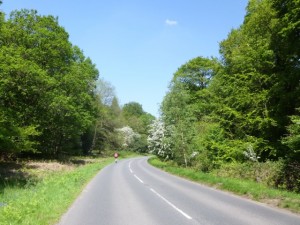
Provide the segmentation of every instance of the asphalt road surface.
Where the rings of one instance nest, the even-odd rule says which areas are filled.
[[[248,224],[259,225],[300,225],[300,216],[245,199],[211,188],[170,175],[155,168],[149,165],[146,157],[141,157],[119,161],[106,167],[98,173],[94,179],[90,182],[68,211],[62,218],[59,225],[195,225],[193,224],[202,225],[244,225]]]

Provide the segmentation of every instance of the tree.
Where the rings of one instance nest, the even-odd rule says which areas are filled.
[[[231,30],[227,38],[220,43],[221,60],[198,57],[189,61],[178,69],[174,75],[167,93],[161,105],[161,117],[165,127],[172,127],[172,132],[167,135],[174,161],[181,165],[191,166],[203,171],[209,171],[226,163],[235,162],[242,163],[246,160],[261,161],[284,159],[284,163],[278,183],[299,191],[299,182],[293,182],[299,175],[299,133],[300,81],[300,60],[299,56],[300,42],[300,2],[296,0],[250,0],[247,7],[247,12],[243,23],[239,28]],[[150,129],[153,134],[149,139],[149,147],[157,155],[164,153],[161,141],[165,135],[158,123]]]
[[[299,82],[300,76],[300,18],[300,2],[296,0],[270,0],[276,14],[272,36],[272,49],[274,49],[276,64],[274,71],[276,74],[277,85],[272,88],[272,94],[271,103],[274,104],[274,109],[273,113],[281,127],[281,135],[289,133],[290,141],[294,133],[290,131],[296,126],[293,121],[295,120],[294,114],[297,118],[298,111],[297,110],[300,106],[300,86]],[[293,155],[294,149],[288,144],[289,149],[283,150],[283,154],[287,153],[287,155]],[[283,143],[290,143],[285,141]]]
[[[188,104],[190,101],[190,96],[188,92],[184,89],[183,89],[181,84],[177,84],[172,87],[172,91],[165,96],[162,104],[161,109],[163,113],[163,120],[167,127],[172,127],[171,139],[173,144],[172,145],[172,150],[174,153],[173,158],[179,163],[187,166],[188,162],[188,156],[192,150],[190,147],[191,141],[194,135],[194,129],[193,125],[195,121],[194,113],[190,104]]]
[[[170,138],[172,145],[173,159],[180,164],[189,165],[192,163],[192,159],[197,151],[201,151],[196,146],[195,139],[202,134],[195,132],[197,131],[198,121],[210,114],[209,92],[207,92],[207,88],[210,86],[210,82],[213,78],[219,69],[219,64],[216,59],[210,59],[201,57],[197,57],[189,61],[178,69],[174,75],[169,88],[169,91],[163,100],[161,107],[162,117],[166,127],[172,127],[172,132]]]
[[[287,127],[288,131],[289,134],[285,137],[282,140],[283,144],[287,145],[291,150],[288,154],[287,157],[289,160],[293,160],[296,161],[300,159],[300,116],[298,115],[294,115],[290,117],[291,119],[291,124]],[[298,111],[300,110],[299,108]]]
[[[222,125],[226,131],[226,135],[230,138],[247,142],[255,140],[255,150],[263,160],[270,157],[277,157],[281,154],[276,149],[278,145],[278,140],[282,134],[282,127],[278,120],[274,114],[274,104],[270,101],[273,97],[272,89],[277,85],[277,79],[274,73],[275,61],[275,57],[274,52],[271,46],[272,31],[274,23],[275,13],[268,1],[257,1],[253,0],[248,2],[247,13],[243,24],[237,30],[232,30],[227,39],[222,42],[220,46],[220,50],[224,66],[224,71],[218,75],[212,83],[212,85],[217,97],[221,103],[219,109],[216,111]]]
[[[276,32],[273,37],[273,47],[278,55],[277,54],[278,60],[288,63],[289,60],[291,65],[299,65],[299,60],[298,62],[299,57],[300,47],[300,22],[299,24],[300,18],[300,2],[297,0],[270,0],[271,3],[276,12]]]
[[[115,89],[110,83],[106,81],[102,78],[99,78],[97,82],[97,90],[98,94],[101,98],[102,103],[106,105],[111,106],[114,100],[116,101],[116,98]]]
[[[166,159],[173,159],[173,152],[171,146],[171,130],[169,126],[167,129],[164,123],[161,119],[155,119],[150,126],[149,134],[147,140],[149,153],[157,155],[159,157]]]
[[[99,81],[98,83],[97,90],[98,94],[97,95],[98,97],[96,103],[98,109],[97,112],[96,120],[92,129],[94,130],[93,135],[93,143],[91,147],[92,149],[97,150],[101,152],[112,149],[119,148],[122,146],[122,141],[119,137],[117,129],[123,126],[123,121],[121,117],[121,109],[119,105],[117,97],[115,95],[112,99],[111,105],[107,105],[103,99],[102,93],[109,93],[105,90],[110,90],[111,84],[104,82],[99,85]],[[109,91],[110,95],[113,93]],[[108,85],[108,87],[105,86]]]
[[[113,114],[116,118],[120,117],[122,111],[120,106],[119,103],[117,96],[116,98],[115,96],[112,100],[112,102],[110,108]]]
[[[122,109],[123,114],[125,118],[134,117],[132,116],[137,117],[142,116],[144,113],[142,106],[142,105],[136,102],[130,102],[126,104],[125,104]]]
[[[152,121],[155,117],[148,113],[147,113],[143,110],[142,105],[136,102],[130,102],[126,104],[125,104],[122,109],[122,115],[124,119],[124,122],[129,126],[136,132],[140,134],[148,135],[148,126]]]
[[[173,82],[179,82],[186,85],[186,88],[192,91],[196,91],[201,90],[207,87],[215,72],[214,67],[216,70],[217,64],[218,64],[216,59],[211,59],[200,57],[196,57],[180,67],[176,72],[173,78]]]
[[[25,45],[18,40],[22,38],[18,35],[22,32],[13,34],[16,29],[12,19],[1,24],[1,34],[0,41],[1,45],[0,58],[2,63],[0,65],[0,76],[1,80],[0,87],[1,102],[0,110],[2,111],[0,127],[1,126],[4,134],[2,140],[7,144],[1,145],[1,151],[8,151],[16,152],[21,151],[31,151],[36,149],[37,142],[35,141],[34,137],[41,134],[38,129],[40,126],[37,113],[43,111],[47,101],[46,99],[47,87],[52,83],[51,79],[47,78],[47,74],[36,62],[31,60],[31,56],[34,51],[28,51]],[[25,20],[19,19],[18,24],[26,24]],[[30,18],[33,18],[30,13]],[[16,12],[13,16],[17,14],[19,16]],[[24,36],[24,42],[26,40]]]
[[[126,127],[123,127],[116,130],[120,133],[122,141],[122,145],[124,149],[130,149],[134,143],[140,136],[139,134],[133,131],[133,129],[128,126],[124,126]]]
[[[71,44],[68,39],[68,34],[58,23],[57,19],[52,16],[41,16],[34,10],[13,11],[9,18],[1,27],[1,57],[0,71],[1,81],[0,86],[2,117],[1,121],[2,130],[12,130],[11,134],[6,132],[6,147],[0,147],[5,151],[33,151],[38,150],[44,153],[56,154],[62,151],[69,151],[75,148],[80,148],[80,137],[90,126],[96,113],[94,105],[95,97],[95,81],[98,77],[98,71],[89,58],[85,58],[79,48]],[[17,142],[8,144],[7,140],[18,140]],[[17,147],[21,142],[23,147]]]
[[[134,138],[134,140],[131,145],[128,145],[128,149],[133,151],[140,152],[146,152],[147,150],[147,138],[149,127],[152,121],[155,117],[150,114],[145,112],[142,107],[142,105],[136,102],[129,102],[122,107],[120,116],[121,122],[120,124],[123,124],[123,127],[130,127],[133,131],[133,132],[137,134]],[[118,108],[114,108],[117,112],[118,112]]]

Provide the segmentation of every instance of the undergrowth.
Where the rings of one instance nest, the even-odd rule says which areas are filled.
[[[300,213],[300,194],[283,190],[268,187],[265,183],[258,183],[252,180],[242,179],[227,177],[222,177],[212,173],[206,173],[195,170],[191,168],[187,168],[179,167],[175,164],[170,161],[163,162],[156,157],[153,157],[148,160],[150,164],[172,174],[180,176],[190,180],[212,186],[219,189],[228,191],[251,199],[269,204],[273,206],[284,208],[297,213]]]
[[[28,177],[19,184],[13,181],[6,183],[2,181],[2,185],[0,195],[0,225],[10,225],[35,224],[33,225],[55,224],[76,198],[90,179],[101,169],[108,164],[112,162],[112,158],[108,158],[88,163],[88,164],[76,167],[72,169],[53,172],[45,171],[42,176],[32,178]]]

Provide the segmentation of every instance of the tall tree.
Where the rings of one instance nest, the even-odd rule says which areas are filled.
[[[141,152],[146,152],[147,150],[147,138],[148,134],[149,126],[152,122],[152,121],[155,117],[150,114],[145,112],[142,107],[142,105],[136,102],[129,102],[122,107],[122,111],[121,115],[123,118],[123,123],[126,127],[130,127],[137,135],[135,137],[133,142],[131,143],[130,148],[131,150]]]
[[[274,49],[276,60],[276,66],[274,70],[276,74],[276,79],[278,83],[272,90],[273,95],[271,100],[275,107],[273,112],[282,128],[282,134],[289,133],[288,142],[284,137],[284,142],[289,148],[288,157],[292,159],[298,154],[298,158],[299,156],[298,148],[296,142],[298,134],[297,124],[295,124],[299,115],[299,110],[296,109],[300,107],[300,86],[299,82],[300,78],[300,2],[297,0],[270,0],[276,14],[276,18],[274,26],[274,31],[272,35],[272,48]],[[289,129],[286,131],[286,126]]]
[[[72,46],[68,39],[68,33],[58,23],[58,19],[51,16],[41,16],[34,10],[13,11],[9,18],[1,27],[1,54],[0,74],[2,82],[0,83],[2,118],[0,124],[4,130],[14,131],[7,135],[7,140],[18,140],[5,147],[4,151],[29,150],[38,150],[42,152],[54,153],[80,146],[80,137],[91,124],[95,115],[94,98],[95,81],[98,77],[98,71],[89,58],[85,58],[79,48]],[[19,143],[29,143],[24,148],[17,147]],[[39,146],[32,147],[39,142]]]
[[[141,133],[142,130],[144,130],[142,122],[140,118],[141,116],[145,114],[144,109],[143,111],[142,105],[136,102],[128,102],[130,103],[126,103],[122,108],[122,115],[124,118],[126,122],[135,132],[140,133]]]
[[[119,105],[117,97],[115,96],[114,89],[111,84],[107,82],[102,79],[97,81],[97,89],[96,87],[98,98],[97,104],[98,108],[98,112],[95,123],[93,128],[94,132],[93,137],[93,144],[92,148],[101,152],[113,149],[120,148],[122,144],[122,140],[119,137],[118,133],[116,129],[123,127],[124,123],[121,117],[121,108]]]
[[[190,153],[190,145],[194,132],[193,126],[194,118],[193,112],[189,104],[190,98],[188,92],[183,89],[180,84],[177,84],[171,88],[173,89],[164,97],[162,104],[161,109],[163,113],[163,118],[165,123],[167,127],[171,127],[172,132],[170,133],[170,137],[173,143],[172,148],[173,156],[175,160],[179,163],[183,165],[188,165],[188,157]]]
[[[291,124],[287,127],[288,131],[288,135],[283,138],[283,144],[286,144],[290,149],[290,151],[287,156],[288,159],[294,161],[298,161],[299,163],[300,157],[300,116],[298,115],[294,115],[292,116],[291,117]]]
[[[196,57],[180,67],[175,73],[173,78],[173,82],[179,82],[185,85],[188,90],[193,91],[201,90],[207,87],[215,72],[212,68],[216,68],[217,63],[217,59],[210,59],[202,57]]]
[[[151,154],[154,154],[164,159],[173,159],[172,143],[171,136],[171,131],[170,127],[166,127],[164,123],[160,117],[159,119],[152,120],[154,121],[150,124],[150,127],[149,134],[147,139],[148,145],[148,149]]]
[[[241,139],[247,142],[252,142],[255,150],[259,152],[263,159],[267,158],[272,155],[278,156],[276,149],[281,128],[278,124],[277,119],[272,115],[274,108],[270,101],[272,95],[271,90],[276,84],[276,78],[273,72],[275,64],[274,52],[271,47],[271,38],[275,13],[268,1],[261,1],[251,0],[248,4],[246,17],[241,27],[231,32],[226,40],[221,43],[221,53],[223,58],[224,68],[224,72],[216,77],[216,84],[215,91],[222,102],[223,106],[218,109],[218,115],[220,116],[222,125],[226,130],[229,137],[236,139]]]
[[[122,112],[123,110],[124,117],[129,117],[134,116],[138,117],[144,114],[144,112],[141,104],[140,104],[136,102],[128,102],[130,103],[126,103],[123,107]]]
[[[202,119],[202,117],[208,114],[208,106],[207,98],[208,94],[206,90],[209,85],[210,81],[215,74],[219,66],[216,60],[201,57],[197,57],[189,61],[178,69],[174,75],[170,85],[168,94],[165,96],[161,106],[162,116],[166,127],[170,127],[172,131],[169,138],[172,140],[172,150],[174,159],[181,164],[187,165],[191,163],[191,156],[195,150],[194,145],[193,147],[195,137],[202,134],[196,134],[197,121]]]
[[[111,106],[110,107],[112,112],[115,117],[119,117],[121,113],[121,108],[119,104],[118,98],[116,97],[115,96],[112,100]]]
[[[97,90],[98,94],[101,98],[102,103],[109,106],[113,104],[112,103],[116,96],[114,87],[108,82],[103,79],[104,78],[99,78],[97,82]]]

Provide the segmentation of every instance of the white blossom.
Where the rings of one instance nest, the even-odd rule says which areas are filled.
[[[135,132],[134,132],[132,128],[128,126],[125,126],[125,127],[117,129],[116,129],[120,134],[121,132],[121,134],[123,138],[123,144],[121,144],[125,147],[131,146],[129,145],[132,144],[135,139],[140,137],[140,134],[139,134]]]
[[[252,161],[257,162],[260,157],[254,152],[253,147],[254,146],[250,145],[247,147],[247,151],[245,151],[243,152],[247,159],[251,160]]]
[[[170,138],[169,138],[171,131],[165,127],[165,125],[161,119],[157,119],[153,121],[153,122],[150,126],[150,130],[149,135],[147,139],[148,143],[148,148],[150,153],[163,157],[168,157],[172,156],[171,144],[170,143]]]
[[[190,156],[190,158],[192,158],[196,157],[199,153],[199,152],[194,151]]]

